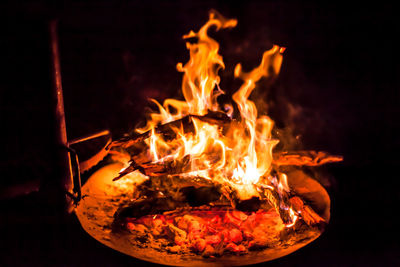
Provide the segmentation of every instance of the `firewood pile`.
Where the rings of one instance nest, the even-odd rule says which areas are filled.
[[[285,241],[285,235],[289,230],[286,226],[293,222],[290,206],[302,218],[293,229],[318,229],[326,221],[300,198],[292,192],[278,191],[271,187],[258,186],[259,197],[243,198],[240,192],[226,183],[218,183],[200,176],[190,176],[190,154],[180,160],[174,160],[159,162],[151,161],[145,143],[148,133],[125,137],[112,143],[111,148],[116,151],[124,151],[130,155],[129,166],[123,170],[112,180],[116,181],[134,172],[138,172],[149,178],[136,186],[131,200],[121,206],[114,215],[113,227],[116,232],[124,230],[135,237],[137,246],[150,248],[180,254],[195,253],[204,257],[217,257],[226,254],[244,255],[250,251],[259,250],[280,245]],[[189,117],[157,127],[157,132],[172,142],[174,138],[171,127],[179,127],[192,131],[191,121]],[[224,125],[229,128],[230,119],[215,113],[211,113],[204,116],[198,117],[211,123]],[[271,183],[279,184],[278,175],[273,172],[274,177]],[[303,157],[311,157],[312,153],[304,152]],[[286,154],[280,154],[281,162],[288,162],[283,159]],[[308,162],[317,162],[314,158]]]

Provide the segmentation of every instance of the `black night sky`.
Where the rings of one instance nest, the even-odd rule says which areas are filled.
[[[188,61],[188,55],[182,35],[199,28],[208,18],[208,11],[213,7],[225,16],[239,19],[235,29],[209,34],[222,44],[220,51],[227,67],[221,74],[221,87],[230,96],[239,86],[233,78],[233,67],[240,61],[248,70],[258,65],[263,51],[270,48],[272,43],[286,47],[281,73],[271,88],[255,92],[254,99],[262,99],[279,128],[289,128],[300,137],[302,148],[327,151],[344,157],[344,162],[322,167],[318,170],[332,176],[322,181],[330,194],[332,202],[332,219],[327,231],[316,241],[289,256],[270,262],[269,266],[400,266],[397,211],[400,198],[398,177],[399,125],[398,51],[394,41],[398,24],[394,6],[382,2],[354,4],[327,1],[323,4],[279,1],[198,1],[149,1],[62,1],[58,3],[5,1],[0,4],[0,48],[1,58],[0,91],[2,150],[0,190],[0,266],[120,266],[149,264],[121,254],[100,244],[84,232],[74,218],[56,220],[36,215],[42,212],[34,192],[21,195],[13,194],[30,187],[53,172],[52,155],[54,149],[52,141],[51,87],[48,24],[51,19],[58,19],[62,77],[68,138],[72,139],[108,128],[116,138],[131,130],[143,120],[149,98],[160,100],[170,97],[182,97],[180,90],[182,74],[175,70],[176,63]]]

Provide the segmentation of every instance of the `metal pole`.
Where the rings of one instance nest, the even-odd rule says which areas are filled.
[[[52,20],[49,25],[51,60],[52,84],[52,97],[55,123],[54,125],[55,129],[56,161],[56,168],[55,177],[50,178],[54,180],[48,182],[47,189],[54,191],[50,193],[57,209],[62,209],[68,213],[72,212],[73,208],[73,177],[70,154],[68,150],[68,144],[64,108],[63,94],[61,78],[61,73],[59,52],[57,32],[57,20]]]

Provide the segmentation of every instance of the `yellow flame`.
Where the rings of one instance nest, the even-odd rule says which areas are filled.
[[[215,87],[219,88],[220,78],[217,72],[225,67],[222,56],[218,54],[219,48],[219,44],[213,39],[208,36],[207,33],[210,27],[215,26],[217,31],[222,28],[236,27],[237,21],[233,19],[227,19],[215,11],[211,11],[209,16],[209,20],[197,33],[192,31],[188,34],[183,36],[184,39],[193,38],[197,38],[197,43],[185,43],[190,53],[190,59],[183,67],[181,62],[177,64],[178,71],[183,72],[182,91],[189,109],[190,114],[205,115],[209,109],[215,111],[219,109],[216,99],[221,90],[216,95],[214,92]]]
[[[266,173],[270,169],[272,160],[272,149],[279,142],[276,140],[271,140],[271,132],[273,125],[273,121],[266,116],[257,118],[257,109],[254,103],[248,99],[256,84],[262,77],[268,77],[272,75],[278,75],[282,61],[282,55],[283,49],[278,46],[274,45],[272,49],[264,52],[262,60],[259,66],[248,73],[243,72],[241,64],[236,65],[234,72],[235,76],[241,78],[244,82],[238,91],[232,97],[238,106],[242,118],[243,126],[248,130],[250,137],[247,147],[247,155],[238,162],[238,168],[246,168],[241,178],[243,183],[257,183],[260,177]],[[256,147],[259,147],[257,154]],[[260,125],[258,129],[256,125]],[[257,134],[259,128],[261,129]]]
[[[167,99],[162,105],[153,100],[160,112],[151,114],[151,118],[147,123],[146,127],[137,130],[142,133],[151,129],[151,137],[146,141],[149,147],[149,152],[153,161],[160,161],[172,157],[177,161],[190,154],[190,173],[200,173],[204,178],[219,182],[227,182],[238,185],[248,185],[257,184],[262,176],[266,176],[271,169],[272,159],[272,150],[278,141],[271,138],[271,131],[273,127],[273,121],[267,116],[257,117],[257,110],[254,102],[248,99],[260,78],[278,75],[282,61],[282,54],[284,49],[276,45],[264,53],[260,65],[248,73],[242,71],[242,67],[239,63],[235,69],[235,76],[243,80],[243,84],[237,92],[232,97],[239,109],[241,118],[240,122],[232,124],[226,133],[222,134],[220,126],[207,123],[192,117],[194,132],[185,132],[183,128],[173,128],[178,138],[170,142],[165,142],[154,130],[155,126],[182,118],[187,115],[206,115],[209,110],[222,112],[216,98],[223,92],[219,87],[220,79],[217,72],[225,67],[222,57],[219,53],[219,44],[206,33],[212,26],[217,30],[236,26],[237,21],[233,19],[227,19],[216,12],[212,11],[206,24],[197,32],[192,31],[188,34],[183,36],[184,39],[194,38],[197,42],[185,44],[190,53],[190,59],[183,67],[182,63],[177,64],[177,70],[183,72],[182,89],[185,100]],[[226,105],[225,109],[228,116],[232,116],[233,109],[232,105]],[[251,187],[245,187],[251,191],[258,192]],[[170,112],[173,107],[174,113]]]
[[[150,152],[154,161],[158,161],[159,160],[156,145],[157,137],[155,133],[154,128],[153,128],[151,133],[150,142]]]
[[[136,130],[140,133],[150,131],[150,137],[145,140],[148,149],[148,153],[153,162],[163,162],[171,160],[178,162],[183,161],[189,157],[189,162],[181,176],[191,177],[200,176],[216,183],[227,184],[235,188],[240,198],[246,199],[255,196],[260,196],[260,192],[265,189],[276,190],[281,199],[290,190],[286,174],[279,174],[279,183],[276,177],[269,176],[272,167],[273,157],[272,150],[279,141],[272,138],[271,132],[275,123],[267,116],[258,116],[256,105],[249,98],[257,83],[263,78],[273,77],[279,74],[285,48],[275,45],[269,50],[263,53],[260,65],[249,72],[244,72],[241,64],[237,64],[234,71],[234,76],[242,80],[244,84],[231,96],[237,106],[240,113],[240,119],[232,121],[227,129],[219,125],[207,123],[197,117],[205,115],[211,111],[224,112],[227,116],[232,118],[234,107],[227,103],[222,110],[217,101],[217,97],[224,92],[219,88],[220,79],[218,72],[225,67],[222,57],[219,53],[219,44],[206,33],[213,27],[217,30],[235,27],[238,21],[232,19],[226,19],[215,11],[211,11],[207,23],[202,26],[198,32],[191,31],[182,38],[187,39],[195,39],[193,43],[187,42],[186,46],[190,54],[190,60],[184,65],[178,62],[177,70],[183,73],[182,90],[185,101],[174,99],[166,99],[161,106],[156,100],[152,100],[158,108],[158,112],[150,114],[150,119],[145,127]],[[171,126],[171,130],[176,134],[176,138],[166,141],[155,130],[156,126],[180,119],[189,115],[197,115],[189,117],[195,131],[185,131],[183,126]],[[298,219],[298,214],[289,206],[283,203],[285,210],[290,212],[291,222],[285,227],[292,227]],[[286,155],[279,161],[282,165],[285,160],[293,160]]]
[[[292,222],[288,224],[285,225],[286,229],[287,228],[293,227],[296,223],[298,219],[298,215],[296,215],[296,214],[292,208],[289,209],[289,214],[291,218]]]

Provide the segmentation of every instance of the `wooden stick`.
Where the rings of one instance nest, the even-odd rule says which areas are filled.
[[[183,125],[184,131],[194,132],[194,127],[192,122],[192,118],[195,118],[207,123],[221,125],[221,127],[225,127],[230,124],[231,120],[226,114],[221,112],[210,111],[205,115],[194,115],[190,114],[180,119],[160,125],[154,128],[155,133],[162,135],[164,140],[171,140],[175,138],[176,134],[173,128],[179,128]],[[135,135],[126,136],[119,139],[111,143],[109,148],[116,147],[120,147],[127,148],[137,143],[142,142],[146,139],[150,137],[152,132],[151,130],[144,133]]]

